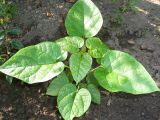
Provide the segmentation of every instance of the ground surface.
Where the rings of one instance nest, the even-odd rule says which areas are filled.
[[[121,27],[117,27],[108,23],[108,21],[114,14],[113,10],[116,8],[116,5],[112,5],[106,0],[93,0],[98,6],[102,12],[104,17],[104,22],[103,29],[99,32],[98,36],[106,42],[110,47],[127,52],[131,54],[137,58],[146,68],[155,80],[160,88],[160,11],[160,0],[142,0],[137,7],[140,11],[135,14],[131,12],[124,14],[125,22]],[[39,43],[39,42],[47,40],[55,40],[61,37],[66,35],[65,30],[63,24],[65,15],[69,9],[72,5],[72,3],[65,2],[64,0],[13,0],[17,5],[19,10],[17,15],[13,22],[21,28],[23,32],[20,40],[26,45]],[[19,81],[15,80],[12,85],[9,85],[4,79],[0,79],[0,120],[60,120],[61,118],[56,108],[56,99],[45,95],[46,88],[49,84],[47,83],[32,85],[21,84]],[[148,95],[143,95],[137,96],[126,94],[118,93],[116,94],[111,94],[107,96],[102,96],[101,105],[92,105],[86,114],[81,118],[76,120],[160,120],[160,93],[155,93]],[[49,15],[47,17],[47,11]]]

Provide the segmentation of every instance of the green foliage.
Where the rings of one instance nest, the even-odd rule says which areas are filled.
[[[13,77],[6,75],[6,81],[10,84],[12,84],[13,78]]]
[[[50,84],[47,90],[47,93],[45,94],[53,96],[58,96],[58,94],[60,90],[62,87],[70,82],[65,72],[63,72],[58,76],[56,77],[58,78],[53,79],[53,80]]]
[[[1,46],[4,42],[5,44],[5,41],[8,41],[8,35],[19,35],[20,31],[20,29],[10,29],[8,25],[9,25],[10,22],[12,17],[16,14],[16,6],[10,3],[5,1],[6,0],[0,0],[0,44]]]
[[[126,12],[131,11],[135,12],[136,11],[136,7],[139,1],[140,0],[111,0],[111,2],[115,4],[119,4],[120,5],[118,9],[123,13]]]
[[[62,88],[59,92],[57,100],[58,106],[58,108],[61,114],[65,120],[71,120],[75,117],[79,117],[83,115],[86,112],[90,105],[91,101],[91,96],[88,90],[83,88],[79,90],[77,90],[76,86],[70,83],[71,84],[68,84],[63,87]]]
[[[5,31],[4,30],[0,30],[0,44],[1,46],[5,37]]]
[[[59,111],[65,120],[71,120],[75,117],[80,117],[86,112],[90,105],[91,101],[95,103],[100,104],[101,99],[100,95],[99,86],[111,92],[122,92],[134,94],[142,94],[151,93],[156,91],[160,91],[156,85],[154,81],[149,74],[141,64],[133,57],[126,53],[114,50],[110,50],[108,46],[95,36],[101,28],[103,20],[100,12],[91,0],[78,0],[68,13],[65,23],[66,28],[69,36],[59,39],[55,42],[45,42],[35,45],[24,48],[20,50],[1,66],[0,67],[0,71],[8,75],[19,79],[26,83],[30,84],[48,81],[52,80],[47,90],[47,95],[58,96],[57,100],[58,106]],[[92,64],[93,60],[101,65],[96,68]],[[0,31],[0,35],[3,36],[3,31]],[[20,44],[18,43],[18,47],[19,49]]]
[[[0,3],[0,26],[1,26],[9,22],[12,17],[16,14],[16,6],[12,4],[5,1],[6,0],[1,0]]]
[[[19,35],[20,31],[20,29],[10,29],[9,23],[10,25],[11,23],[11,19],[15,16],[16,12],[16,6],[10,2],[4,0],[0,0],[0,65],[4,63],[7,59],[15,53],[15,51],[20,49],[24,47],[22,43],[21,42],[16,40],[12,40],[12,38]],[[11,85],[13,78],[13,77],[6,75],[6,81],[8,81]]]
[[[65,24],[67,31],[67,33],[71,36],[87,37],[86,38],[92,37],[96,35],[100,29],[102,25],[103,21],[101,14],[99,10],[91,0],[78,0],[69,12],[66,18]]]
[[[91,95],[91,98],[92,102],[97,103],[95,104],[100,104],[101,99],[100,92],[97,87],[93,84],[89,84],[87,87],[87,88]]]
[[[60,46],[62,50],[72,53],[74,53],[79,52],[79,48],[81,48],[84,44],[84,40],[80,37],[64,37],[66,38],[62,38],[56,41],[56,43]]]
[[[20,29],[16,28],[17,29],[13,29],[9,31],[9,34],[14,35],[19,35],[21,31]]]
[[[140,0],[128,0],[122,4],[119,9],[120,9],[120,11],[124,13],[125,12],[131,11],[136,12],[137,11],[136,7],[139,1]]]
[[[89,49],[88,52],[93,58],[102,58],[105,53],[109,51],[109,49],[99,38],[93,37],[86,40],[86,47]]]
[[[31,84],[34,83],[47,81],[58,75],[63,71],[64,67],[64,66],[63,62],[57,60],[61,57],[61,51],[60,47],[56,44],[52,42],[45,42],[34,46],[30,46],[22,49],[14,55],[6,62],[0,67],[0,71],[10,76],[20,79],[24,82]]]
[[[76,82],[77,84],[86,76],[88,72],[91,68],[92,63],[92,59],[90,55],[87,53],[76,53],[74,54],[70,57],[69,63],[70,67],[70,68],[73,78]]]
[[[112,92],[123,92],[135,94],[144,94],[156,91],[159,91],[159,89],[156,85],[154,81],[142,65],[134,58],[128,54],[123,52],[113,50],[108,53],[105,54],[101,61],[101,67],[97,68],[94,72],[94,74],[100,85],[104,88]]]
[[[86,78],[87,85],[88,84],[92,84],[96,86],[97,88],[99,85],[99,84],[97,80],[93,74],[93,72],[90,73],[89,72]]]
[[[114,13],[111,19],[111,23],[117,25],[122,25],[124,21],[124,19],[123,15],[119,9],[115,10],[114,9]]]
[[[11,43],[11,48],[14,49],[19,50],[23,48],[24,48],[24,46],[22,42],[18,40],[12,40]]]
[[[109,21],[107,21],[111,24],[116,25],[122,25],[124,21],[124,19],[123,14],[127,12],[137,12],[137,7],[139,0],[111,0],[112,3],[116,6],[111,15],[110,16]]]

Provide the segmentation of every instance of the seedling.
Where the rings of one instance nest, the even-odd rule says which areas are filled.
[[[16,14],[16,6],[10,3],[5,1],[6,0],[0,0],[0,26],[4,26],[4,25],[9,23],[11,18]]]
[[[100,39],[94,36],[97,34],[101,27],[103,22],[102,16],[99,10],[91,0],[78,0],[75,4],[70,10],[66,18],[65,22],[65,26],[67,30],[68,36],[60,39],[54,42],[45,42],[27,47],[20,50],[6,62],[0,67],[0,71],[8,75],[19,79],[26,83],[30,84],[48,81],[52,80],[47,90],[47,95],[58,96],[57,100],[58,106],[59,111],[65,120],[71,120],[75,117],[79,117],[83,115],[88,109],[91,103],[91,101],[95,103],[100,104],[100,93],[98,89],[101,87],[111,92],[122,92],[134,94],[145,94],[157,91],[160,91],[156,84],[149,74],[145,69],[135,58],[124,52],[109,49]],[[94,58],[98,63],[98,67],[94,68],[92,65]]]
[[[123,13],[131,11],[133,12],[137,12],[136,6],[138,5],[139,0],[112,0],[110,1],[114,4],[120,4],[119,10]]]

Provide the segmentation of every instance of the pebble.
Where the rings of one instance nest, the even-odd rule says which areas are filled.
[[[152,93],[154,94],[151,94],[152,97],[156,97],[156,94]]]
[[[133,39],[129,39],[131,40],[128,40],[128,44],[133,45],[135,44],[135,41]]]
[[[143,116],[146,114],[143,112],[140,114]]]
[[[150,47],[149,46],[147,50],[151,52],[155,51],[154,50],[154,49]]]
[[[142,44],[140,48],[142,49],[140,50],[146,50],[147,48],[148,47],[144,44]]]
[[[146,50],[150,52],[153,52],[155,50],[153,48],[149,47],[145,44],[142,44],[140,47],[141,50]]]
[[[137,102],[138,101],[136,97],[134,100],[134,102]]]

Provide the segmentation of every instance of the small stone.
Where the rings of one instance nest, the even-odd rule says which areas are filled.
[[[152,97],[156,97],[156,94],[152,93],[154,94],[151,94]]]
[[[133,45],[135,44],[135,41],[133,39],[129,39],[131,40],[128,40],[128,44]]]
[[[140,48],[142,49],[140,50],[146,50],[150,52],[153,52],[155,50],[153,48],[146,45],[147,44],[142,44]]]
[[[142,49],[140,50],[146,50],[147,48],[148,47],[144,44],[142,44],[140,48]]]
[[[146,49],[151,52],[155,51],[154,50],[153,48],[149,47]]]
[[[146,114],[143,112],[140,114],[143,116]]]
[[[111,99],[109,99],[107,103],[107,106],[110,106],[111,104]]]
[[[134,102],[137,102],[137,98],[136,99],[135,97]]]
[[[38,93],[41,93],[41,89],[38,89]]]

